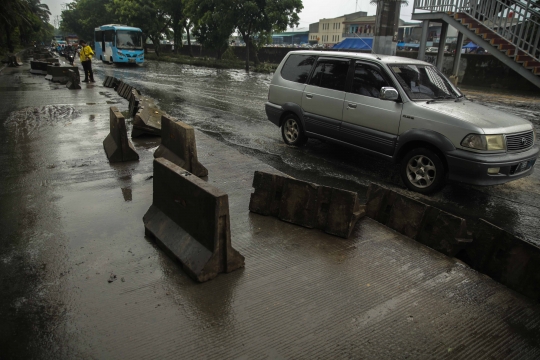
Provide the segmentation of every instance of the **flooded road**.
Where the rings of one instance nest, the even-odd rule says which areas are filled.
[[[271,74],[247,74],[242,70],[218,70],[171,63],[149,61],[139,67],[124,67],[96,64],[96,72],[102,75],[111,75],[122,79],[158,101],[160,106],[170,114],[248,155],[253,156],[294,177],[326,185],[344,188],[359,192],[362,197],[371,181],[404,192],[422,201],[467,218],[473,227],[476,219],[483,218],[540,245],[540,173],[500,186],[480,187],[449,183],[440,193],[428,196],[408,192],[401,182],[397,167],[384,160],[339,146],[310,139],[305,147],[300,149],[286,146],[281,138],[280,129],[268,121],[264,110]],[[488,93],[484,90],[464,89],[465,93],[477,102],[523,117],[533,123],[540,134],[540,98],[526,97],[500,93]]]

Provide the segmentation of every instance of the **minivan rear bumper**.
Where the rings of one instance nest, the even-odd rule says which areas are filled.
[[[284,111],[281,106],[273,104],[269,102],[265,102],[265,108],[268,119],[277,126],[279,127],[281,118]]]
[[[449,170],[449,179],[455,181],[476,185],[492,185],[501,184],[521,178],[530,175],[534,170],[534,166],[540,150],[538,146],[534,147],[526,151],[518,153],[488,154],[480,154],[457,149],[446,153]],[[519,165],[527,161],[533,164],[528,170],[523,171],[519,171]],[[497,174],[488,174],[488,168],[501,168]]]

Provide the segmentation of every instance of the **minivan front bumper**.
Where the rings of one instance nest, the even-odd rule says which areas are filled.
[[[449,169],[449,180],[451,180],[476,185],[492,185],[501,184],[521,178],[532,174],[540,150],[538,146],[535,146],[530,149],[523,152],[515,153],[485,154],[475,153],[458,149],[446,153],[446,156]],[[501,168],[497,174],[488,174],[488,168]],[[527,170],[521,171],[524,162],[531,166]]]

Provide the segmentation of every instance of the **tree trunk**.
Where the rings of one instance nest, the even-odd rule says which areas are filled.
[[[6,40],[8,49],[10,53],[12,53],[14,52],[14,48],[13,44],[11,40],[11,31],[10,26],[6,23],[5,22],[4,26],[6,34]]]
[[[249,72],[250,50],[249,52],[249,49],[251,45],[251,41],[250,36],[243,36],[244,41],[246,44],[246,71]]]
[[[189,52],[189,56],[192,57],[193,57],[193,53],[191,44],[190,37],[189,26],[188,28],[187,23],[186,21],[185,30],[186,28],[187,38]]]

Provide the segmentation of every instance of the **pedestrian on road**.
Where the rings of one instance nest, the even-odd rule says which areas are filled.
[[[94,54],[94,53],[90,46],[87,45],[86,41],[80,39],[79,43],[82,47],[79,53],[80,57],[80,60],[84,70],[85,78],[82,82],[95,82],[93,75],[91,60]]]

